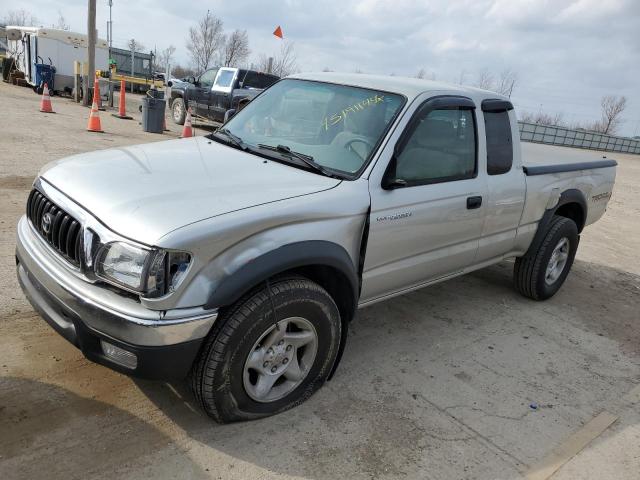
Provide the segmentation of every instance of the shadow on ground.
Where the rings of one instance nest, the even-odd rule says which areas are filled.
[[[149,452],[166,446],[172,440],[157,429],[128,412],[99,401],[81,397],[61,387],[37,381],[13,377],[2,377],[0,381],[0,478],[7,480],[18,478],[30,479],[45,478],[92,478],[92,472],[113,471],[122,465],[136,460]],[[201,469],[191,462],[185,469],[196,476]]]

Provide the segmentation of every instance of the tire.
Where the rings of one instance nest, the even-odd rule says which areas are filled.
[[[272,298],[264,284],[246,295],[222,314],[207,338],[190,374],[191,386],[198,402],[206,413],[219,423],[257,419],[283,412],[305,401],[326,381],[338,354],[342,329],[339,311],[331,296],[318,284],[300,276],[275,278],[271,284]],[[316,340],[300,346],[291,345],[295,334],[310,338],[314,333]],[[259,387],[261,378],[272,379],[275,375],[278,379],[266,394]],[[286,326],[277,332],[272,309],[275,308],[278,324]],[[283,341],[276,343],[269,341],[278,336],[283,331]],[[290,355],[289,364],[282,356]]]
[[[564,282],[573,264],[579,241],[579,236],[577,226],[573,220],[564,217],[554,216],[551,221],[543,238],[536,250],[528,252],[525,256],[517,258],[514,267],[514,281],[516,289],[523,295],[534,300],[545,300],[553,296],[560,288]],[[552,261],[556,262],[556,268],[552,268]],[[563,245],[564,240],[569,243]],[[557,255],[553,255],[557,249]],[[560,259],[564,258],[564,264]]]
[[[178,97],[173,100],[171,107],[172,114],[172,118],[175,123],[179,125],[183,125],[185,121],[186,117],[186,110],[183,98]]]

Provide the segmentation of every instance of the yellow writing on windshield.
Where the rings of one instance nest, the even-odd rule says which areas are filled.
[[[384,95],[375,94],[374,96],[344,108],[341,112],[325,117],[322,123],[325,129],[328,130],[330,126],[336,125],[342,121],[344,121],[347,115],[361,111],[373,105],[383,102],[384,98]]]

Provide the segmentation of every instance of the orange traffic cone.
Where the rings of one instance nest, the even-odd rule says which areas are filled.
[[[119,102],[119,110],[118,114],[112,114],[112,116],[122,119],[132,119],[133,117],[126,115],[126,106],[125,93],[126,87],[124,79],[121,79],[120,87]]]
[[[190,106],[187,111],[187,114],[185,120],[183,129],[182,134],[180,138],[184,138],[193,137],[193,131],[192,124],[191,111]]]
[[[98,104],[97,99],[96,92],[98,92],[98,81],[96,77],[94,88],[94,93],[92,105],[89,119],[87,129],[87,131],[93,132],[104,133],[104,132],[101,128],[101,124],[99,116]]]
[[[47,83],[45,83],[44,86],[41,101],[40,111],[44,113],[55,113],[52,108],[52,106],[49,92]]]

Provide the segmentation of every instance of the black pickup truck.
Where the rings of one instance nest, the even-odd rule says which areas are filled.
[[[244,98],[252,99],[263,90],[276,82],[280,78],[274,75],[251,70],[228,67],[216,67],[207,70],[197,77],[190,77],[187,82],[168,82],[171,89],[169,104],[174,122],[180,125],[184,123],[186,115],[186,106],[191,107],[192,114],[217,122],[223,122],[227,111],[238,107],[238,102]]]

